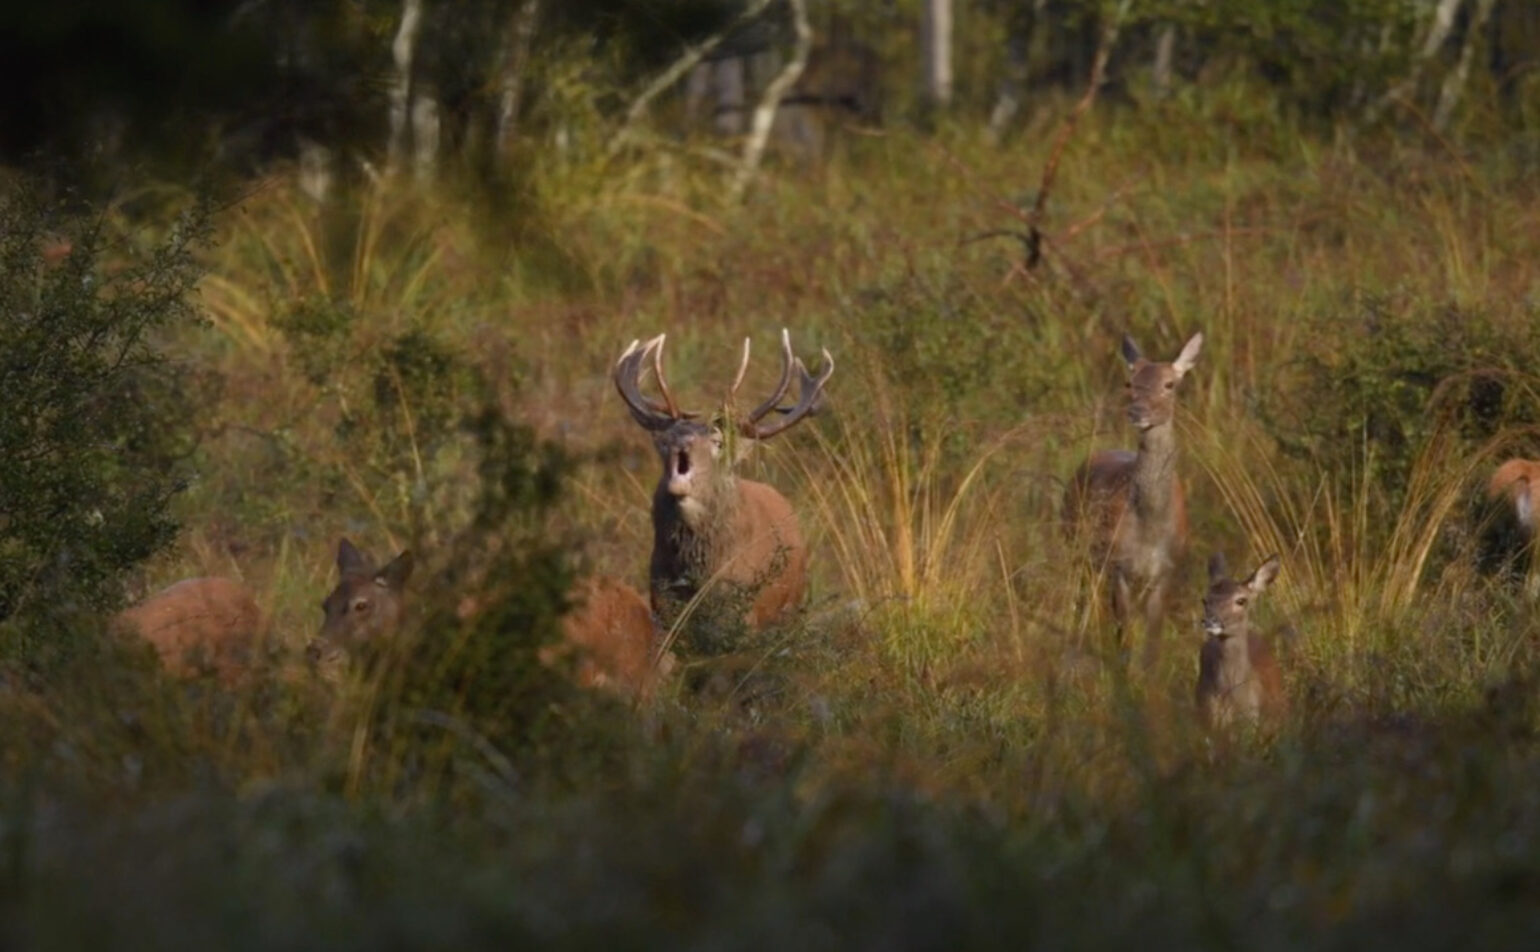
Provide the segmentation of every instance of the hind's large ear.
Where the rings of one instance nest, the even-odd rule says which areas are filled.
[[[397,593],[403,589],[414,567],[414,561],[412,553],[408,550],[402,552],[375,575],[375,582]]]
[[[1194,365],[1203,345],[1203,336],[1202,332],[1197,332],[1186,343],[1177,357],[1171,365],[1179,377],[1184,376]]]
[[[350,542],[346,537],[339,539],[337,559],[337,566],[341,574],[367,574],[371,569],[373,560]]]
[[[1130,370],[1142,359],[1142,354],[1133,339],[1129,334],[1125,333],[1122,339],[1121,346],[1121,353]]]
[[[1210,557],[1208,564],[1208,577],[1211,584],[1221,581],[1227,577],[1227,570],[1226,559],[1222,552],[1215,551]]]
[[[1281,562],[1279,556],[1275,554],[1262,563],[1245,583],[1246,587],[1254,593],[1259,593],[1267,588],[1275,579],[1281,568]]]

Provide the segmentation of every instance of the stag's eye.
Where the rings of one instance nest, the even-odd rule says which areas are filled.
[[[1175,385],[1175,381],[1168,381],[1164,383],[1164,389],[1168,391],[1174,390]]]
[[[1236,607],[1245,607],[1249,600],[1245,597],[1238,597],[1235,601]]]
[[[360,598],[353,601],[350,607],[350,611],[354,613],[361,613],[366,612],[370,606],[369,600]]]

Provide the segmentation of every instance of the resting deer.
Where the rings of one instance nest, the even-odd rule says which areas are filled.
[[[250,589],[242,583],[217,576],[182,580],[115,616],[111,625],[120,632],[140,636],[152,645],[166,671],[180,678],[211,671],[225,684],[235,683],[245,674],[263,627],[263,616]]]
[[[1537,517],[1534,493],[1536,483],[1540,481],[1540,462],[1515,457],[1504,462],[1496,468],[1487,485],[1486,496],[1490,511],[1482,532],[1483,561],[1491,568],[1506,571],[1516,582],[1529,574]]]
[[[655,665],[656,632],[647,603],[633,587],[603,576],[581,580],[574,588],[574,607],[563,619],[564,642],[582,649],[574,672],[579,686],[605,688],[619,693],[646,696],[652,691],[659,676],[668,674],[671,658],[665,657]],[[357,646],[389,640],[398,633],[406,601],[406,584],[413,566],[411,552],[403,552],[383,568],[345,538],[339,541],[338,558],[339,582],[323,603],[325,615],[322,632],[309,648],[309,656],[329,677]],[[560,645],[543,650],[541,660],[551,664],[564,652]],[[462,615],[472,615],[478,608],[470,598],[460,606]]]
[[[795,513],[786,499],[772,486],[735,476],[732,469],[753,443],[779,435],[814,412],[835,365],[826,349],[816,378],[793,353],[788,332],[782,330],[782,373],[771,395],[736,423],[737,446],[725,457],[723,427],[698,421],[702,414],[680,410],[663,373],[662,355],[666,334],[644,343],[633,341],[614,367],[614,383],[635,421],[651,433],[663,467],[652,501],[654,540],[650,565],[651,604],[662,625],[672,625],[686,603],[710,586],[723,585],[722,596],[734,590],[753,594],[744,619],[753,630],[775,622],[800,603],[805,591],[807,551]],[[641,394],[641,377],[650,359],[662,401]],[[747,370],[751,346],[745,339],[742,360],[727,398],[730,406]],[[795,373],[799,380],[799,397],[794,407],[780,408]],[[780,413],[780,419],[765,423],[772,413]]]
[[[1185,552],[1188,528],[1185,497],[1175,464],[1176,452],[1174,425],[1177,385],[1193,366],[1203,343],[1201,332],[1190,337],[1174,361],[1162,364],[1145,359],[1131,338],[1125,334],[1121,348],[1129,369],[1127,418],[1139,433],[1138,451],[1099,450],[1078,468],[1065,490],[1064,520],[1071,533],[1080,528],[1089,529],[1092,556],[1107,574],[1113,611],[1121,643],[1126,642],[1133,600],[1142,598],[1146,630],[1145,663],[1148,668],[1155,663],[1171,578]]]
[[[1209,561],[1209,586],[1204,599],[1203,625],[1207,638],[1200,651],[1200,666],[1195,698],[1200,712],[1210,727],[1221,727],[1239,717],[1255,724],[1263,714],[1279,714],[1286,706],[1280,667],[1266,642],[1251,628],[1249,614],[1257,598],[1277,576],[1281,563],[1276,555],[1269,558],[1242,583],[1228,579],[1223,554],[1215,553]]]

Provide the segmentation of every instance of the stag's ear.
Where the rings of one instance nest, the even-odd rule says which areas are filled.
[[[339,539],[337,561],[337,566],[340,573],[344,575],[353,574],[366,574],[372,569],[372,560],[364,553],[350,542],[346,537]]]
[[[1129,334],[1125,333],[1122,339],[1121,346],[1122,355],[1130,371],[1142,358],[1142,354],[1133,339]]]
[[[1274,581],[1281,568],[1281,562],[1278,555],[1273,555],[1263,562],[1245,582],[1246,587],[1255,594],[1262,592]]]
[[[1208,562],[1208,577],[1211,584],[1224,580],[1227,576],[1227,570],[1226,559],[1222,552],[1215,551],[1211,556]]]
[[[1203,336],[1202,332],[1197,332],[1186,343],[1177,357],[1171,365],[1179,377],[1184,376],[1194,365],[1203,345]]]
[[[375,575],[375,582],[393,592],[400,592],[404,587],[414,567],[414,561],[412,553],[408,550],[402,552]]]

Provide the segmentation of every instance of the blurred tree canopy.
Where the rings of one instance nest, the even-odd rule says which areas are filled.
[[[0,163],[86,156],[245,172],[316,146],[347,169],[378,164],[395,135],[440,168],[455,162],[484,171],[507,156],[506,140],[516,131],[526,155],[545,156],[549,137],[580,105],[586,116],[619,123],[642,86],[690,47],[730,25],[746,7],[745,0],[168,0],[146,6],[92,0],[61,0],[45,4],[7,4],[0,12],[0,69],[7,105],[0,113]],[[1271,91],[1280,107],[1328,124],[1447,126],[1473,101],[1508,125],[1529,123],[1540,86],[1540,4],[1519,0],[953,0],[957,68],[951,110],[1003,118],[999,100],[1083,88],[1097,44],[1117,25],[1108,77],[1113,92],[1154,87],[1162,94],[1240,77]],[[860,82],[877,90],[794,90],[803,102],[887,101],[889,122],[917,114],[920,61],[916,32],[927,0],[806,0],[821,50],[858,47],[876,68],[861,71]],[[712,60],[786,55],[788,4],[780,0],[753,22],[738,25],[712,53]],[[749,97],[768,80],[762,66],[744,70]],[[682,99],[703,94],[681,79],[673,93]],[[709,89],[705,95],[731,96],[740,109],[746,92]],[[808,70],[809,83],[836,70]]]

